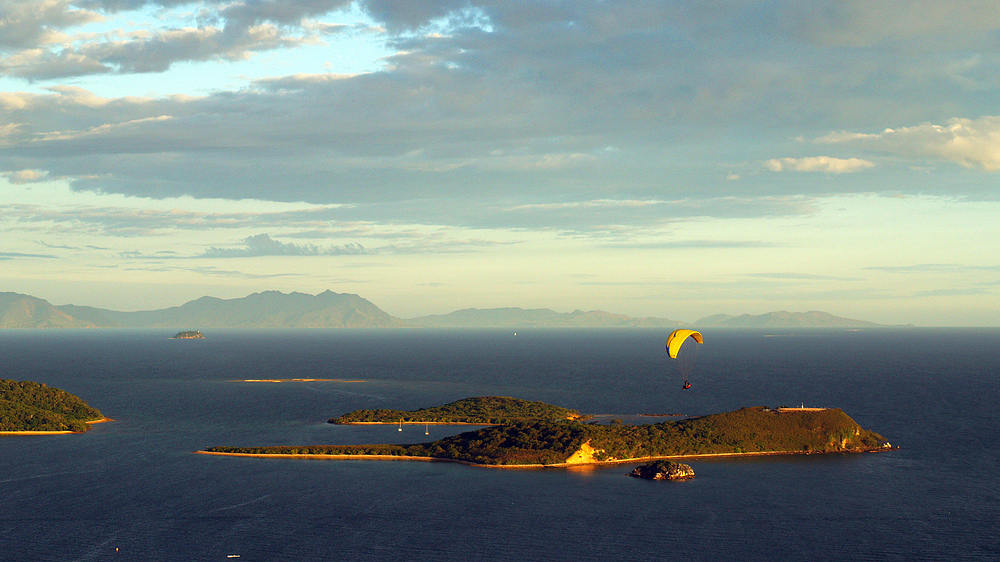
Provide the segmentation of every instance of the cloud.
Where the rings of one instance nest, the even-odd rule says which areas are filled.
[[[767,169],[774,172],[788,171],[805,172],[819,172],[831,174],[851,173],[856,172],[874,167],[874,163],[868,160],[853,158],[844,159],[826,156],[816,156],[814,157],[769,159],[764,164]]]
[[[804,273],[782,272],[767,272],[763,273],[748,274],[748,277],[767,279],[789,280],[796,281],[810,281],[817,280],[824,281],[828,280],[839,281],[859,281],[861,278],[851,277],[845,277],[825,275],[821,275]]]
[[[338,220],[339,209],[332,207],[316,207],[303,209],[213,212],[180,208],[160,208],[147,202],[138,201],[132,206],[85,206],[0,205],[0,215],[15,224],[15,228],[23,228],[29,224],[47,226],[53,231],[63,232],[69,231],[118,237],[144,236],[168,236],[178,229],[198,233],[215,230],[242,230],[256,228],[278,227],[286,229],[314,228],[320,223],[326,229],[322,237],[352,237],[372,235],[355,222]],[[177,205],[197,208],[198,202],[177,201]],[[243,202],[243,206],[261,206],[260,202]]]
[[[9,56],[0,58],[0,74],[34,80],[40,80],[97,74],[164,72],[176,63],[217,60],[245,60],[254,53],[296,47],[317,42],[322,36],[341,31],[349,26],[312,21],[305,18],[326,14],[349,5],[348,0],[316,0],[300,2],[221,2],[201,1],[202,14],[213,14],[196,26],[181,26],[150,31],[136,24],[134,29],[117,29],[110,32],[68,35],[59,30],[105,19],[99,12],[112,13],[119,9],[137,9],[147,3],[89,2],[93,10],[77,9],[65,0],[0,0],[0,52],[11,51]],[[161,5],[168,6],[181,3],[160,1]]]
[[[923,263],[903,266],[875,266],[867,267],[868,270],[883,271],[893,273],[905,274],[922,273],[941,273],[952,274],[965,273],[977,271],[995,271],[1000,272],[1000,265],[972,265],[949,263]]]
[[[809,37],[791,35],[794,21],[816,21],[838,5],[821,2],[815,9],[793,2],[772,3],[788,17],[778,21],[768,6],[663,2],[544,2],[367,0],[357,5],[386,30],[376,38],[398,49],[379,71],[357,74],[290,73],[251,81],[246,87],[196,96],[106,97],[66,84],[0,94],[0,170],[38,169],[71,182],[74,190],[155,197],[236,198],[351,205],[354,218],[403,217],[410,223],[500,227],[560,227],[581,216],[580,230],[616,224],[650,225],[680,217],[802,213],[809,203],[789,202],[809,179],[763,180],[745,169],[721,182],[735,162],[765,162],[768,167],[839,175],[836,187],[850,192],[910,189],[898,183],[864,181],[875,174],[847,174],[872,167],[869,156],[766,159],[779,151],[761,149],[770,138],[808,137],[903,119],[929,120],[927,99],[954,99],[954,79],[974,79],[957,94],[967,104],[989,91],[1000,66],[987,57],[956,77],[956,60],[900,59],[917,54],[870,51],[860,63],[856,52],[839,51],[820,36],[835,23],[821,19]],[[194,80],[198,66],[177,68],[177,61],[234,60],[267,50],[286,51],[320,39],[330,25],[311,18],[342,17],[346,1],[314,0],[303,2],[86,0],[71,5],[109,19],[118,10],[163,7],[196,13],[187,20],[169,19],[157,25],[73,36],[69,43],[26,42],[1,61],[9,73],[32,79],[90,73],[167,72],[164,84]],[[597,207],[531,207],[600,200],[673,202],[642,207],[606,206],[603,221]],[[54,16],[34,26],[74,31]],[[921,76],[900,77],[905,62],[925,71]],[[950,190],[983,190],[981,185],[964,185]],[[863,6],[852,4],[850,13],[865,14]],[[842,23],[862,26],[853,15]]]
[[[915,292],[913,296],[918,298],[929,297],[969,296],[992,295],[996,292],[982,288],[941,288]]]
[[[332,246],[324,248],[309,244],[302,244],[286,243],[274,240],[269,235],[265,233],[248,237],[243,240],[245,247],[241,248],[225,248],[211,247],[198,257],[217,258],[229,258],[275,256],[362,255],[371,253],[358,243],[351,243],[339,246]]]
[[[102,16],[94,11],[76,8],[71,0],[0,0],[0,53],[7,49],[25,48],[53,43],[63,39],[58,30],[68,27],[102,20]]]
[[[350,6],[353,0],[297,0],[293,2],[273,0],[241,1],[221,3],[222,8],[218,15],[230,25],[253,26],[265,22],[271,22],[288,26],[301,24],[304,19],[324,15],[336,10],[343,9]]]
[[[618,248],[645,249],[719,249],[742,248],[768,248],[782,246],[778,243],[749,240],[723,240],[701,239],[690,239],[686,240],[679,240],[656,242],[630,242],[609,244],[605,247]]]
[[[1000,116],[983,116],[975,119],[965,118],[952,118],[944,125],[929,123],[895,129],[887,129],[875,134],[844,132],[831,133],[816,140],[820,143],[852,145],[890,154],[913,160],[938,160],[954,162],[966,167],[990,171],[1000,170]]]
[[[23,170],[3,172],[2,175],[7,178],[10,183],[15,184],[23,184],[40,182],[46,180],[48,176],[47,172],[40,170],[27,169]]]
[[[180,62],[219,60],[245,60],[254,52],[294,47],[312,41],[310,37],[284,35],[274,24],[261,24],[233,30],[215,27],[187,28],[160,31],[156,33],[136,32],[127,40],[112,40],[87,44],[79,48],[66,47],[60,50],[28,49],[0,60],[0,74],[36,80],[86,75],[90,74],[164,72],[174,64]]]
[[[8,260],[11,259],[28,259],[43,258],[47,259],[50,258],[54,258],[57,256],[46,254],[32,254],[28,253],[6,252],[0,252],[0,259]]]
[[[988,0],[962,0],[943,5],[935,0],[909,0],[906,10],[899,10],[899,4],[890,0],[851,1],[833,0],[817,0],[805,3],[794,0],[780,0],[768,3],[761,15],[769,18],[776,31],[806,43],[855,49],[872,48],[887,44],[906,45],[908,49],[929,50],[945,47],[956,50],[978,46],[985,36],[994,32],[1000,24],[1000,17],[988,8],[994,5]],[[963,33],[954,33],[960,28]]]

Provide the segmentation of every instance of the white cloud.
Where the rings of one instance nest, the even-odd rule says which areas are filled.
[[[100,12],[112,14],[120,9],[140,9],[145,1],[129,7],[115,2],[89,2],[97,11],[77,9],[67,0],[0,0],[0,75],[39,80],[112,73],[164,72],[177,62],[225,60],[234,61],[247,59],[254,53],[319,43],[321,38],[348,29],[347,25],[312,21],[305,18],[330,13],[351,4],[346,0],[320,0],[297,2],[236,2],[226,3],[203,0],[196,26],[184,25],[180,19],[150,31],[145,23],[122,18],[106,24],[123,26],[98,33],[81,31],[83,25],[107,20]],[[160,0],[148,3],[167,6],[178,2]]]
[[[803,172],[817,172],[837,174],[856,172],[874,167],[874,163],[868,160],[853,158],[846,159],[827,156],[817,156],[813,157],[769,159],[764,164],[767,169],[774,172],[790,171]]]
[[[858,145],[869,149],[888,153],[912,160],[940,160],[954,162],[966,167],[992,171],[1000,170],[1000,116],[984,116],[976,119],[952,118],[944,125],[929,123],[895,129],[889,129],[873,134],[842,132],[832,133],[816,140],[820,143]]]
[[[311,244],[299,244],[282,242],[272,239],[268,234],[264,233],[248,237],[243,240],[245,247],[235,248],[222,248],[214,247],[210,248],[200,257],[215,258],[257,257],[268,256],[304,256],[335,255],[362,255],[371,253],[360,244],[352,243],[322,248]]]
[[[7,48],[24,47],[39,44],[46,44],[63,39],[57,30],[63,28],[101,20],[102,16],[96,12],[74,8],[72,0],[0,0],[0,53]]]
[[[44,181],[48,176],[47,172],[41,170],[27,169],[25,170],[12,171],[4,172],[2,175],[7,178],[10,183],[15,184],[35,183],[36,182]]]

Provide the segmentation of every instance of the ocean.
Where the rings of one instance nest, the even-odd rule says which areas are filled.
[[[0,330],[0,378],[37,381],[74,393],[113,419],[79,435],[0,436],[0,559],[24,561],[115,560],[216,560],[267,561],[350,560],[1000,560],[1000,357],[1000,329],[711,330],[686,369],[693,388],[681,391],[682,375],[664,352],[665,331],[649,329],[493,330],[205,330],[206,340],[172,340],[170,330]],[[750,406],[838,407],[900,449],[883,453],[686,460],[697,474],[690,482],[654,482],[625,477],[635,464],[559,469],[488,469],[443,462],[240,458],[199,455],[192,452],[214,446],[424,442],[470,429],[459,426],[391,426],[334,426],[325,420],[359,408],[416,409],[487,394],[511,396],[629,420],[638,414],[702,415]],[[245,379],[297,379],[330,381],[249,382]]]

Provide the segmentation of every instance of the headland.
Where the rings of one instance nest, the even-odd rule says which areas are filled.
[[[330,459],[396,459],[450,461],[479,466],[507,468],[563,467],[593,464],[613,464],[662,459],[734,456],[872,452],[892,450],[891,446],[877,433],[864,429],[839,408],[786,409],[781,411],[765,407],[751,407],[729,412],[643,425],[586,423],[576,418],[503,420],[483,428],[427,443],[403,444],[282,446],[268,447],[213,447],[199,452],[240,456],[325,458]],[[457,423],[459,419],[438,417],[433,423]],[[398,418],[373,423],[404,423]],[[481,419],[500,420],[503,416],[495,415]],[[347,414],[333,420],[352,419]],[[506,401],[505,397],[485,397]]]
[[[62,390],[31,381],[19,381],[4,379],[0,381],[0,434],[36,435],[66,433],[80,433],[88,431],[91,424],[109,420],[98,410],[90,407],[80,398]]]

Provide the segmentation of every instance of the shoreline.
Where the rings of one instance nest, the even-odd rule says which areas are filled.
[[[437,426],[446,425],[459,425],[482,426],[490,426],[501,425],[503,424],[487,423],[463,422],[434,422],[412,421],[376,422],[326,422],[332,425],[433,425]]]
[[[231,379],[226,382],[241,382],[254,383],[258,382],[271,383],[296,382],[327,382],[350,383],[363,383],[367,381],[363,380],[355,380],[331,378],[280,378],[276,379]]]
[[[220,456],[264,458],[283,458],[329,460],[394,460],[436,462],[449,462],[483,468],[510,469],[571,468],[578,467],[640,463],[658,460],[728,457],[793,455],[851,454],[874,453],[897,450],[899,446],[860,450],[826,451],[774,451],[690,454],[656,456],[598,461],[569,462],[549,464],[528,464],[510,465],[484,464],[461,460],[433,457],[394,455],[292,454],[236,453],[199,450],[193,453],[198,454]]]
[[[78,432],[66,430],[55,431],[37,430],[23,430],[21,431],[0,431],[0,435],[54,435],[77,434],[81,434],[86,432]],[[114,421],[112,418],[107,417],[97,420],[85,421],[85,423],[89,425]]]

